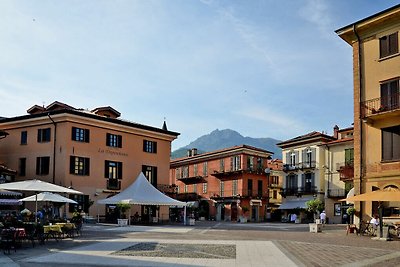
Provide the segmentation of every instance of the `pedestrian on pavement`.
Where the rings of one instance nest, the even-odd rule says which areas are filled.
[[[326,214],[324,209],[320,214],[320,220],[322,224],[325,224],[326,222]]]

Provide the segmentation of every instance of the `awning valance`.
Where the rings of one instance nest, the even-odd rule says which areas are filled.
[[[0,199],[0,205],[22,205],[22,202],[20,200],[16,199]]]

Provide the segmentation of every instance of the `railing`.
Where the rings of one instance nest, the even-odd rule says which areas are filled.
[[[334,197],[338,198],[338,197],[342,198],[346,197],[346,193],[345,189],[329,189],[328,188],[327,193],[328,198],[336,198]]]
[[[382,112],[396,110],[400,108],[399,101],[399,94],[394,94],[389,97],[373,98],[375,99],[368,100],[361,103],[361,113],[362,117],[366,117]]]
[[[107,189],[114,190],[120,190],[121,188],[121,181],[120,181],[117,179],[108,179],[107,182]]]
[[[298,196],[303,195],[314,194],[318,192],[317,189],[317,187],[313,186],[315,187],[297,187],[283,188],[280,193],[281,195],[285,197],[288,196]]]
[[[337,163],[337,164],[336,168],[340,175],[340,180],[349,180],[354,178],[354,165],[353,161],[349,161],[347,162],[341,163]]]
[[[215,198],[213,199],[222,198],[236,198],[244,197],[259,198],[263,198],[268,196],[267,192],[263,192],[262,190],[247,190],[243,189],[245,190],[238,190],[234,192],[232,190],[216,191],[212,191],[208,192],[210,198]]]
[[[294,164],[296,165],[290,164],[284,164],[283,167],[283,171],[294,171],[299,169],[299,164]]]
[[[314,169],[316,166],[316,161],[310,161],[308,162],[304,162],[300,163],[301,169]]]

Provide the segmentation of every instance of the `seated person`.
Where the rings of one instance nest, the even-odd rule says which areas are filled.
[[[377,215],[374,215],[372,219],[370,220],[370,224],[372,225],[374,229],[378,229],[377,228],[379,224],[379,219]]]

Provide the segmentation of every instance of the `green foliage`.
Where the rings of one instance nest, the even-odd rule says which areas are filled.
[[[356,211],[357,210],[353,207],[349,207],[346,211],[347,214],[350,215],[354,215]]]
[[[321,212],[324,208],[324,204],[321,200],[317,199],[313,199],[306,202],[307,210],[310,212],[314,213],[314,214],[318,212],[316,211],[320,211]]]

